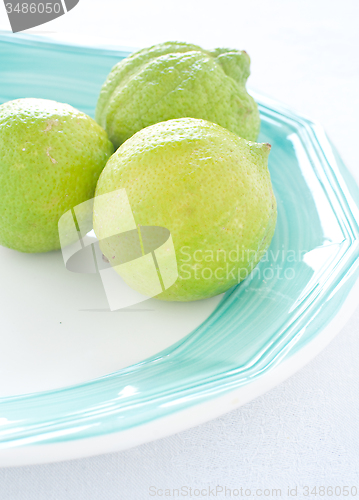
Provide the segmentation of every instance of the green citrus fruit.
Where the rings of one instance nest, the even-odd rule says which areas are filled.
[[[44,252],[60,248],[58,224],[61,215],[80,203],[93,197],[98,178],[113,150],[113,146],[109,140],[106,133],[92,118],[68,105],[49,100],[27,98],[8,102],[0,106],[0,245],[24,252]]]
[[[249,73],[250,59],[246,52],[232,49],[218,49],[207,51],[198,46],[180,42],[167,42],[137,52],[115,65],[105,81],[99,96],[96,112],[96,120],[108,133],[116,148],[140,129],[159,122],[171,119],[185,117],[201,118],[218,124],[246,139],[255,141],[258,136],[260,125],[259,113],[256,103],[246,90],[245,86]]]
[[[174,284],[158,295],[158,299],[184,301],[201,299],[222,293],[246,277],[263,256],[269,245],[275,229],[276,219],[276,202],[267,165],[270,145],[248,142],[218,125],[203,120],[184,118],[155,124],[138,132],[124,143],[110,158],[99,179],[96,190],[94,204],[94,230],[100,242],[101,250],[110,262],[117,264],[121,248],[116,239],[106,237],[131,229],[131,214],[125,211],[125,204],[116,202],[125,188],[136,226],[160,226],[168,229],[172,237],[177,261],[178,277]],[[147,278],[143,259],[139,258],[127,267],[124,277],[119,269],[115,268],[137,291],[144,290],[144,282]],[[101,196],[109,193],[116,193],[110,196]]]

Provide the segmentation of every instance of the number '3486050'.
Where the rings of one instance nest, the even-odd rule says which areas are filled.
[[[34,14],[38,13],[43,14],[41,13],[46,13],[50,14],[51,13],[60,14],[62,9],[62,5],[58,2],[54,3],[46,2],[48,3],[33,3],[19,2],[15,4],[9,3],[5,3],[6,9],[8,14],[15,13],[21,13],[25,14],[30,13]]]

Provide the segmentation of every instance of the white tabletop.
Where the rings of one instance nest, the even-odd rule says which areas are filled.
[[[160,498],[161,489],[169,488],[173,498],[173,489],[184,487],[190,498],[190,488],[204,488],[201,499],[215,495],[218,484],[217,498],[224,498],[224,488],[232,489],[232,495],[252,498],[257,491],[267,498],[279,498],[272,488],[281,488],[281,497],[288,498],[288,487],[297,489],[297,498],[315,498],[313,487],[330,486],[347,487],[356,486],[359,498],[359,326],[359,308],[336,338],[317,358],[295,375],[265,395],[222,417],[201,426],[161,440],[119,453],[62,463],[6,469],[0,470],[0,500],[67,500],[112,499],[141,500],[147,498]],[[79,4],[66,15],[30,31],[67,33],[73,38],[97,36],[111,38],[113,43],[124,46],[140,47],[168,40],[181,40],[196,43],[205,47],[230,46],[246,50],[252,58],[251,87],[288,105],[311,118],[322,123],[349,168],[359,178],[358,154],[359,78],[359,2],[355,0],[263,0],[241,1],[184,0],[175,3],[170,0],[133,0],[127,3],[114,0],[80,0]],[[9,29],[3,3],[0,7],[0,29]],[[310,486],[311,495],[307,496],[305,486]],[[330,498],[326,492],[321,498]]]

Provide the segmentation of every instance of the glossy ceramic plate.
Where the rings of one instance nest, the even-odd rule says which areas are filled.
[[[278,204],[278,222],[274,238],[266,256],[248,279],[221,297],[189,304],[168,304],[152,299],[138,306],[115,312],[110,312],[98,276],[73,274],[65,269],[60,252],[38,255],[23,255],[1,247],[0,418],[0,464],[9,465],[53,461],[118,450],[177,432],[215,417],[252,399],[291,375],[319,352],[340,329],[357,303],[359,192],[357,186],[319,126],[264,97],[255,95],[260,107],[262,122],[260,141],[272,143],[269,167]],[[112,48],[92,48],[4,33],[0,37],[0,102],[21,97],[41,97],[69,103],[93,116],[99,89],[111,67],[129,52]]]

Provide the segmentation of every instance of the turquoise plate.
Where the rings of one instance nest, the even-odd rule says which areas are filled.
[[[120,449],[173,433],[212,418],[257,396],[287,377],[319,352],[340,329],[357,302],[359,194],[358,187],[320,127],[311,121],[260,95],[255,95],[260,109],[262,124],[260,141],[272,144],[269,167],[278,204],[278,222],[274,238],[266,257],[248,279],[225,294],[211,314],[196,328],[170,347],[144,360],[104,376],[64,388],[0,398],[0,460],[5,465],[66,459]],[[79,46],[23,35],[0,34],[0,102],[22,97],[41,97],[69,103],[92,116],[101,85],[112,66],[129,53],[124,50]]]

